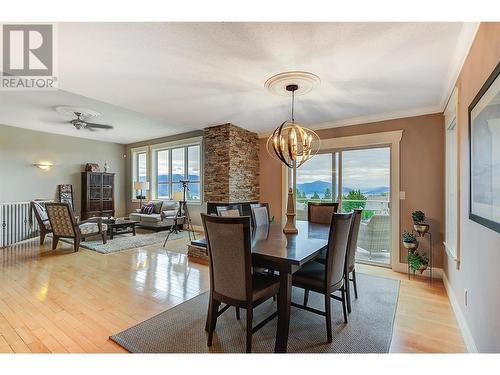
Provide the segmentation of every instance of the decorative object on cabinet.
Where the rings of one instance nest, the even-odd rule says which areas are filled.
[[[100,170],[99,165],[96,163],[87,163],[85,167],[85,172],[99,172]]]

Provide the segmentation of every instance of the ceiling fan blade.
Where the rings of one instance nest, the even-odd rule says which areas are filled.
[[[89,126],[85,127],[84,129],[92,132],[96,132],[97,130],[91,127],[87,127]]]
[[[104,129],[111,129],[114,127],[111,125],[100,124],[94,123],[86,122],[87,126],[86,124],[87,129],[88,127]]]

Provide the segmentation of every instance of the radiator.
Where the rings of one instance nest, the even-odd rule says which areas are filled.
[[[11,203],[0,203],[0,222],[1,226],[0,231],[0,247],[5,247],[13,244],[22,241],[38,236],[39,232],[38,224],[35,217],[31,212],[30,202],[13,202]],[[38,201],[38,203],[44,204],[48,201]]]

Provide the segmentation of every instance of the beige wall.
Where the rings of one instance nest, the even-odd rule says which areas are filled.
[[[166,137],[153,139],[136,143],[125,145],[126,163],[125,161],[126,169],[126,174],[124,187],[125,191],[126,210],[128,213],[133,212],[134,209],[139,208],[139,202],[132,201],[132,191],[133,187],[132,182],[132,166],[131,149],[139,147],[148,146],[191,138],[203,136],[203,131],[195,131]],[[200,213],[206,212],[206,203],[201,204],[189,204],[189,211],[194,225],[202,225]]]
[[[359,125],[320,130],[317,132],[321,139],[365,134],[398,130],[404,130],[401,142],[400,181],[400,189],[406,193],[406,200],[401,201],[400,212],[400,231],[412,228],[411,213],[416,210],[423,210],[430,220],[431,229],[433,236],[433,249],[434,263],[435,267],[441,267],[443,263],[444,199],[444,119],[441,113],[431,115],[419,116]],[[270,203],[272,215],[279,219],[284,209],[281,205],[282,201],[281,178],[282,174],[281,163],[271,158],[268,154],[265,147],[266,139],[261,139],[260,156],[260,169],[261,201]],[[406,252],[401,245],[400,252],[401,261],[405,260]]]
[[[116,188],[115,192],[116,216],[125,216],[125,164],[123,156],[125,149],[124,145],[102,142],[35,131],[8,126],[0,125],[0,202],[28,201],[34,199],[57,199],[57,184],[72,184],[74,189],[75,206],[78,213],[80,212],[81,181],[80,174],[87,162],[97,163],[102,167],[106,160],[110,166],[110,171],[116,173]],[[50,170],[45,171],[33,166],[33,162],[49,161],[55,164]]]
[[[444,268],[449,284],[477,348],[481,352],[500,352],[500,234],[468,219],[469,201],[468,107],[486,80],[500,61],[500,23],[482,23],[480,26],[468,56],[463,66],[456,85],[458,89],[458,117],[457,121],[459,141],[460,207],[460,270],[456,269],[455,261],[445,256]],[[464,303],[464,289],[468,289],[468,307]]]

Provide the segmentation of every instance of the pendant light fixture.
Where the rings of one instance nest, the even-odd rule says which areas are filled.
[[[279,127],[275,129],[267,141],[266,146],[268,153],[274,158],[276,158],[292,170],[288,192],[287,208],[286,212],[287,222],[283,229],[284,234],[289,234],[298,233],[295,223],[296,212],[295,207],[296,175],[296,170],[311,158],[319,151],[320,145],[320,140],[318,135],[312,130],[304,127],[295,121],[294,111],[295,109],[295,98],[296,94],[305,94],[314,88],[319,82],[319,78],[312,73],[296,71],[281,73],[270,78],[266,81],[265,86],[271,92],[282,95],[291,95],[291,119],[283,122]]]
[[[294,114],[295,104],[295,93],[299,87],[297,84],[288,84],[285,88],[291,95],[291,120],[284,121],[278,128],[276,128],[267,141],[267,149],[271,156],[276,157],[281,161],[289,168],[298,168],[301,166],[319,151],[319,137],[313,130],[306,128],[295,122]]]

